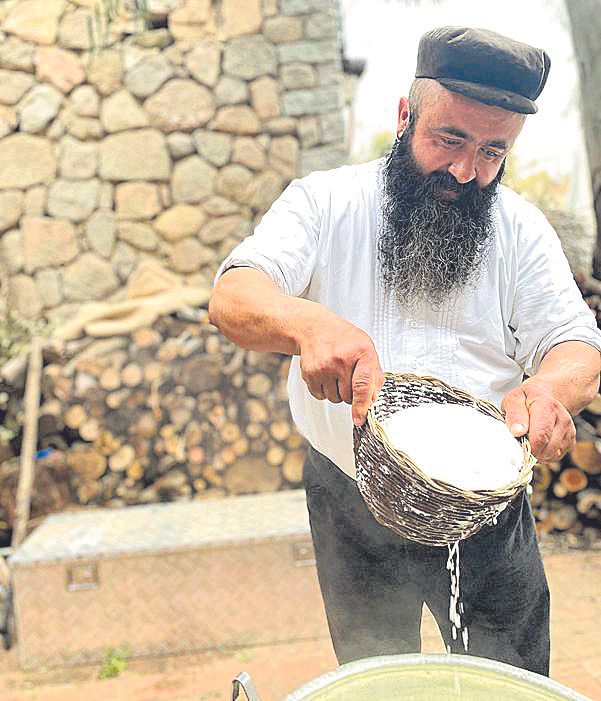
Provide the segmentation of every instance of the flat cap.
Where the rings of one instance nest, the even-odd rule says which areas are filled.
[[[486,104],[525,114],[531,114],[538,111],[534,101],[543,90],[550,69],[550,60],[545,51],[513,40],[488,30],[462,27],[442,27],[425,33],[420,40],[415,78],[432,78],[452,91]]]

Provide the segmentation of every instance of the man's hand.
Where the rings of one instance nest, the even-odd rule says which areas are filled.
[[[384,376],[372,341],[368,335],[356,326],[338,317],[331,316],[327,324],[316,324],[310,333],[305,334],[300,343],[300,363],[302,376],[313,396],[321,400],[326,399],[335,403],[345,402],[352,405],[353,422],[357,425],[363,425],[370,405],[375,399],[384,382]]]
[[[571,415],[559,400],[555,398],[544,381],[530,378],[505,396],[501,405],[506,417],[506,423],[515,437],[527,434],[532,448],[533,455],[540,461],[557,461],[575,445],[576,433]]]
[[[384,381],[384,377],[372,340],[364,331],[335,314],[319,303],[285,294],[262,272],[248,268],[235,268],[228,271],[219,279],[212,296],[209,307],[210,319],[229,339],[246,349],[300,355],[301,374],[313,396],[338,403],[342,401],[351,404],[354,424],[363,425],[369,406],[375,399]]]

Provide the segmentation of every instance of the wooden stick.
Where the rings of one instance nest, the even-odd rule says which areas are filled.
[[[20,466],[20,471],[16,502],[15,524],[12,537],[11,548],[16,549],[26,536],[27,526],[30,514],[31,493],[33,484],[35,455],[37,443],[37,429],[42,367],[42,358],[43,340],[38,337],[33,337],[31,343],[30,357],[26,385],[24,403],[24,426]]]

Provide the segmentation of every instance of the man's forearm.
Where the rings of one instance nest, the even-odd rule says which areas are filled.
[[[217,282],[209,304],[209,314],[211,323],[218,327],[225,336],[244,349],[264,352],[277,352],[293,355],[299,352],[300,339],[317,323],[327,323],[327,316],[334,316],[323,306],[313,302],[284,294],[274,282],[263,273],[251,268],[235,268],[226,272]]]
[[[555,398],[559,400],[573,417],[589,404],[599,389],[600,355],[598,351],[587,343],[576,341],[570,341],[559,344],[551,349],[545,356],[538,371],[529,381],[544,384]]]

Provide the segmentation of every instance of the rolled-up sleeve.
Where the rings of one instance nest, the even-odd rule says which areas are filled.
[[[601,334],[598,329],[594,315],[585,303],[575,282],[557,234],[541,212],[532,206],[525,221],[521,222],[518,240],[518,271],[517,286],[510,326],[513,330],[516,341],[516,360],[529,376],[537,372],[544,357],[552,347],[566,341],[583,341],[601,351]]]
[[[300,296],[308,287],[315,264],[317,252],[320,224],[317,206],[305,179],[297,180],[291,182],[269,209],[255,229],[253,233],[236,246],[222,263],[215,277],[215,282],[227,270],[233,267],[251,267],[261,271],[270,277],[287,295]]]

